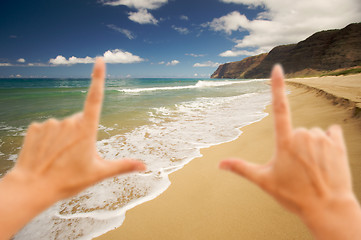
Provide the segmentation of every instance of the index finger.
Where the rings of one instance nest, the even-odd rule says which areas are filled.
[[[273,101],[272,101],[274,116],[276,136],[277,141],[278,145],[283,144],[284,140],[289,138],[292,128],[291,119],[288,101],[285,92],[284,76],[283,71],[281,65],[274,65],[271,76]]]
[[[104,62],[102,58],[97,58],[93,69],[91,85],[90,85],[84,108],[84,117],[88,123],[92,126],[97,127],[101,111],[103,98],[105,73],[105,66]]]

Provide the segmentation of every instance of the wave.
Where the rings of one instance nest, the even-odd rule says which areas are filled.
[[[242,132],[239,128],[261,119],[267,115],[263,110],[270,101],[269,89],[263,91],[251,91],[247,93],[235,96],[218,97],[199,97],[195,99],[180,101],[176,103],[155,105],[147,108],[149,123],[137,126],[129,131],[119,134],[113,131],[121,128],[121,119],[114,127],[100,125],[98,129],[111,134],[96,143],[99,155],[106,159],[120,159],[128,157],[142,160],[147,166],[147,172],[141,174],[135,173],[108,179],[84,191],[73,198],[61,201],[49,209],[26,226],[15,236],[15,240],[26,239],[30,240],[41,239],[68,239],[87,240],[102,234],[121,225],[125,218],[126,211],[137,205],[155,198],[167,189],[170,185],[168,175],[181,168],[193,159],[201,156],[200,149],[230,141],[238,137]],[[197,81],[191,88],[220,86],[253,81],[229,81]]]
[[[116,90],[120,92],[131,93],[135,93],[146,92],[163,90],[172,90],[189,89],[196,88],[196,86],[195,85],[192,85],[188,86],[182,86],[166,87],[162,87],[144,88],[140,88],[128,89],[124,89]]]
[[[179,86],[159,87],[144,88],[140,88],[128,89],[130,88],[124,89],[120,89],[116,91],[127,93],[139,93],[143,92],[160,91],[180,90],[189,89],[203,88],[210,87],[219,87],[236,84],[242,84],[255,82],[266,81],[265,79],[255,79],[253,80],[232,81],[227,80],[223,81],[214,81],[200,80],[194,85]]]
[[[207,80],[198,81],[196,85],[195,86],[200,88],[205,87],[215,87],[231,85],[236,84],[243,84],[255,82],[267,81],[263,79],[252,79],[254,80],[250,80],[232,81],[227,80],[223,81],[205,81]]]

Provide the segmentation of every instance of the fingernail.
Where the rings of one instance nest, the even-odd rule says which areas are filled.
[[[134,169],[134,170],[139,171],[145,171],[146,169],[147,168],[143,165],[136,165]]]
[[[232,168],[228,165],[221,164],[220,163],[219,168],[226,171],[230,171],[231,169]]]

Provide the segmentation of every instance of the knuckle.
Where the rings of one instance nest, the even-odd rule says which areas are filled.
[[[72,115],[72,116],[67,118],[68,121],[77,122],[81,121],[83,117],[83,112],[79,112]]]
[[[58,120],[54,119],[55,118],[51,118],[49,119],[44,123],[46,127],[54,127],[58,124]]]
[[[312,132],[317,133],[321,132],[322,130],[318,127],[313,127],[311,130]]]
[[[275,188],[274,183],[271,178],[269,178],[264,177],[259,179],[258,184],[261,188],[267,192],[273,192]]]
[[[339,125],[335,124],[333,125],[332,125],[328,128],[332,131],[342,131],[341,127]]]
[[[281,113],[285,112],[287,108],[287,104],[285,102],[281,101],[275,101],[273,105],[274,105],[274,111],[277,113]]]
[[[102,101],[102,98],[101,94],[97,93],[99,92],[91,91],[93,92],[90,92],[88,97],[88,101],[90,104],[94,104],[98,103]]]
[[[299,145],[310,144],[308,143],[312,141],[312,136],[311,132],[306,129],[302,128],[299,128],[294,130],[293,135],[292,145],[297,148],[298,146]]]
[[[28,129],[29,133],[30,131],[32,132],[36,132],[40,131],[42,124],[37,122],[32,122],[34,123],[31,123]]]
[[[65,119],[61,122],[62,127],[69,128],[67,127],[72,127],[74,125],[74,121],[72,117],[69,117]]]
[[[336,144],[334,141],[333,148],[335,149],[339,152],[343,154],[347,154],[347,149],[345,144],[337,142]]]
[[[313,128],[310,130],[309,131],[310,138],[315,139],[317,139],[321,136],[322,132],[319,128],[313,127],[315,128]]]
[[[297,138],[304,138],[309,136],[309,135],[308,131],[304,128],[298,128],[294,130],[294,137]]]

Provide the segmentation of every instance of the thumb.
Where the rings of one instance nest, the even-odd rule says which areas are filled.
[[[228,170],[242,176],[258,185],[261,185],[262,180],[264,175],[263,175],[259,165],[244,161],[245,160],[237,159],[225,159],[225,160],[220,161],[219,168],[224,170]]]
[[[115,176],[121,174],[123,174],[138,171],[144,171],[146,170],[146,166],[141,162],[136,160],[130,159],[125,159],[114,161],[110,161],[102,159],[101,162],[101,167],[98,168],[99,172],[99,179],[103,179]]]

